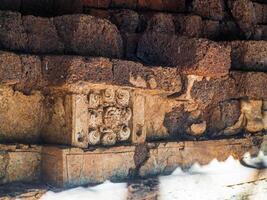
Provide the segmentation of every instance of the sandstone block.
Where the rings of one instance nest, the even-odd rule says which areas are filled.
[[[10,88],[2,87],[0,90],[0,119],[2,123],[0,125],[0,134],[1,142],[11,142],[34,143],[40,141],[40,135],[44,119],[45,119],[45,111],[43,106],[43,102],[44,98],[39,92],[29,95],[25,95],[19,92],[14,91]]]
[[[44,147],[42,153],[42,176],[44,181],[53,185],[61,187],[72,187],[86,184],[91,183],[100,183],[106,180],[116,180],[125,178],[130,176],[131,170],[135,168],[134,158],[135,146],[119,146],[121,147],[105,148],[99,148],[95,150],[91,151],[84,151],[80,149],[71,148],[67,148],[63,149],[56,147]]]
[[[259,149],[259,146],[254,146],[252,139],[233,139],[229,140],[220,140],[191,142],[177,142],[179,143],[172,142],[160,144],[155,148],[151,148],[149,152],[149,157],[147,161],[140,167],[139,174],[142,176],[147,176],[163,174],[168,174],[174,171],[178,165],[180,167],[183,166],[187,167],[197,162],[202,165],[208,164],[212,159],[216,158],[221,161],[226,160],[231,154],[234,158],[238,159],[242,158],[245,152],[249,151],[253,154],[257,153]]]
[[[143,177],[151,175],[168,174],[174,171],[178,166],[187,167],[197,162],[201,164],[207,164],[215,158],[222,160],[226,160],[230,155],[239,160],[247,151],[254,155],[258,153],[262,140],[256,137],[253,139],[216,140],[210,141],[153,143],[149,143],[143,148],[140,146],[122,146],[106,148],[99,148],[85,151],[77,148],[51,147],[43,147],[42,152],[42,176],[44,181],[55,186],[66,187],[72,187],[92,183],[99,183],[108,180],[112,180],[116,181],[128,178],[135,174]]]
[[[15,145],[0,145],[0,184],[4,184],[14,182],[36,182],[40,179],[41,167],[41,149],[39,146],[29,147],[25,145],[19,147]]]
[[[246,126],[246,130],[252,133],[259,132],[263,130],[264,128],[262,112],[262,108],[263,104],[261,100],[247,100],[249,101],[243,100],[242,103],[242,112],[243,112],[245,116],[247,121]]]
[[[175,35],[164,34],[151,32],[148,32],[143,35],[139,42],[137,51],[137,55],[139,59],[146,63],[154,65],[161,65],[168,66],[177,67],[178,71],[180,68],[184,73],[197,75],[210,76],[218,77],[219,76],[227,75],[230,67],[230,48],[227,46],[223,46],[213,42],[207,40],[197,39],[191,39],[184,37],[178,37]]]

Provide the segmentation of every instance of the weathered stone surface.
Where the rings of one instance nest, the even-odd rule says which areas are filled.
[[[208,128],[207,133],[208,135],[217,136],[225,136],[234,135],[239,133],[243,130],[245,123],[243,114],[241,117],[241,106],[239,101],[237,100],[230,100],[217,104],[219,105],[211,109],[206,112],[212,113],[207,117],[208,123]]]
[[[159,89],[172,92],[179,92],[182,88],[181,76],[176,72],[176,69],[172,68],[153,67],[153,68],[146,67],[139,63],[134,62],[130,61],[115,60],[113,61],[114,73],[114,80],[120,85],[128,85],[142,88]]]
[[[85,55],[90,55],[110,57],[121,57],[123,52],[123,46],[121,37],[116,27],[108,21],[103,19],[96,18],[91,16],[83,15],[79,15],[73,16],[67,15],[65,16],[55,17],[54,22],[59,34],[65,45],[65,51]]]
[[[24,182],[35,182],[40,179],[41,167],[41,148],[38,146],[34,146],[30,147],[25,145],[2,145],[1,143],[0,148],[0,184],[4,184],[8,183],[21,181]]]
[[[260,100],[243,100],[242,103],[242,112],[243,112],[245,116],[247,121],[246,126],[246,130],[252,133],[259,132],[263,130],[264,128],[262,112],[262,101]]]
[[[224,9],[225,9],[224,1],[222,0],[205,0],[207,1],[199,0],[193,0],[193,12],[205,18],[216,20],[222,20],[224,17],[225,13]]]
[[[11,12],[1,11],[0,14],[1,15],[0,19],[1,31],[0,47],[4,49],[17,50],[27,53],[61,53],[65,52],[83,55],[89,55],[111,57],[120,58],[123,54],[123,48],[122,39],[119,32],[114,24],[110,23],[108,20],[96,18],[92,16],[84,15],[68,15],[52,18],[42,18],[31,16],[21,17],[20,14]]]
[[[1,49],[17,50],[21,50],[26,48],[27,44],[27,35],[23,27],[21,15],[18,13],[11,12],[7,11],[0,11],[0,45]]]
[[[0,125],[0,142],[16,142],[33,143],[39,141],[40,137],[40,133],[42,128],[45,112],[43,104],[44,97],[38,92],[34,93],[30,95],[25,95],[19,92],[11,90],[11,88],[1,87],[0,90],[0,119],[2,123]]]
[[[185,73],[190,74],[208,76],[220,76],[227,75],[230,67],[230,48],[226,46],[222,46],[215,43],[207,40],[195,39],[191,39],[184,37],[178,37],[175,35],[164,34],[152,32],[148,32],[143,35],[139,42],[137,51],[137,55],[143,62],[154,65],[160,65],[176,67],[181,70]]]
[[[137,12],[130,10],[122,9],[124,10],[114,11],[112,14],[111,21],[115,24],[116,24],[119,30],[125,32],[133,33],[136,32],[137,29],[139,24],[139,16]]]
[[[113,180],[126,178],[131,174],[131,170],[135,168],[134,158],[135,146],[122,146],[105,149],[106,148],[101,148],[91,151],[84,151],[80,149],[68,148],[63,149],[56,147],[44,147],[42,151],[42,174],[43,180],[54,185],[62,187],[70,187],[87,184],[88,183],[98,183],[102,182],[106,180]]]
[[[253,139],[217,140],[209,141],[187,142],[150,143],[148,143],[146,148],[142,148],[133,146],[123,146],[107,148],[99,148],[95,150],[86,151],[75,148],[43,147],[42,154],[42,168],[43,180],[50,184],[63,187],[71,187],[84,184],[102,182],[106,180],[120,180],[128,177],[134,172],[142,176],[156,175],[164,173],[170,173],[178,167],[185,166],[189,166],[197,162],[201,164],[207,164],[216,157],[219,160],[225,160],[231,155],[238,159],[242,158],[244,153],[249,152],[256,155],[259,150],[262,139],[256,137]],[[139,154],[143,156],[137,159]]]
[[[267,82],[267,74],[262,72],[231,72],[232,77],[234,78],[237,84],[237,95],[241,97],[247,97],[250,99],[262,99],[266,100],[267,98],[267,90],[266,86]]]
[[[27,55],[20,55],[13,53],[8,52],[0,51],[0,84],[9,85],[14,86],[16,90],[17,89],[24,92],[29,93],[31,90],[36,89],[40,89],[40,87],[44,85],[41,67],[41,60],[39,56]]]
[[[178,0],[174,1],[170,0],[163,1],[159,0],[138,0],[137,8],[146,9],[156,10],[167,11],[172,11],[181,12],[185,11],[186,7],[186,3],[185,0]]]
[[[233,139],[231,140],[215,140],[209,141],[187,142],[177,142],[161,143],[157,146],[153,148],[154,144],[151,144],[152,147],[149,152],[149,158],[139,170],[139,174],[142,176],[146,176],[164,174],[168,174],[172,172],[177,166],[181,167],[187,167],[197,162],[202,165],[207,164],[213,159],[216,158],[222,161],[227,159],[231,154],[234,158],[238,159],[242,158],[245,152],[249,152],[253,154],[257,153],[260,147],[254,143],[252,139]]]
[[[148,31],[163,33],[175,33],[175,26],[173,21],[173,17],[171,15],[160,13],[153,15],[149,21],[148,22],[147,32]]]
[[[40,54],[41,53],[63,53],[64,47],[64,45],[60,40],[59,36],[57,35],[57,31],[54,25],[53,24],[53,19],[30,16],[24,16],[22,18],[24,29],[27,34],[28,41],[27,46],[25,50],[28,52],[36,53]]]
[[[237,23],[243,34],[247,39],[251,37],[254,33],[256,22],[255,9],[254,11],[253,3],[249,0],[238,0],[234,1],[230,1],[232,2],[231,8],[231,12],[234,18]]]
[[[13,53],[5,52],[0,51],[0,83],[3,84],[13,84],[19,82],[21,79],[21,75],[22,71],[21,66],[21,61],[19,56]]]
[[[267,41],[236,41],[228,43],[231,47],[232,49],[231,53],[232,67],[234,69],[252,71],[267,71]]]

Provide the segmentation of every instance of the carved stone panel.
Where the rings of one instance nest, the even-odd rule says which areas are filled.
[[[106,145],[113,145],[117,143],[129,140],[131,133],[131,125],[132,113],[130,92],[125,89],[120,89],[108,88],[103,90],[93,91],[88,94],[88,141],[89,145],[95,145],[99,144]]]

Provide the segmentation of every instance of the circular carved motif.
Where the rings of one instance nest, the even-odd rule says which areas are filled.
[[[91,93],[89,96],[89,108],[96,108],[100,105],[100,101],[101,99],[99,94],[97,94]]]
[[[109,129],[105,129],[103,132],[104,134],[102,138],[102,144],[105,145],[114,145],[116,142],[116,134],[112,131],[114,130]]]
[[[130,128],[127,126],[122,126],[120,131],[118,133],[118,137],[119,141],[124,141],[129,139],[131,132]]]
[[[104,102],[109,103],[113,103],[115,100],[115,91],[111,88],[107,88],[109,89],[104,90],[103,94],[103,98]]]
[[[121,116],[121,112],[119,108],[112,106],[113,107],[109,107],[105,108],[104,113],[104,124],[108,127],[115,127],[119,125],[120,124]]]
[[[100,144],[100,139],[101,137],[100,132],[96,130],[93,130],[89,132],[88,139],[89,144],[94,145],[98,144],[99,142]]]
[[[130,93],[126,90],[122,89],[118,89],[120,90],[117,90],[116,96],[116,100],[118,104],[118,105],[123,106],[127,106],[129,103],[130,97]]]
[[[88,116],[89,121],[88,123],[90,128],[95,128],[101,125],[102,125],[103,122],[102,117],[102,111],[100,110],[89,110],[89,118]]]

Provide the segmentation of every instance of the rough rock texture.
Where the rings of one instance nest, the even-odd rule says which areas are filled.
[[[43,18],[31,16],[21,17],[21,14],[10,12],[0,11],[0,47],[4,49],[16,50],[31,53],[62,53],[64,52],[85,55],[90,55],[110,57],[122,57],[123,49],[122,39],[115,25],[104,19],[101,19],[86,15],[64,16],[53,18]]]
[[[225,4],[223,0],[204,0],[206,1],[200,0],[193,0],[193,12],[205,18],[216,20],[221,20],[224,18],[225,12],[224,10]]]
[[[28,96],[16,91],[14,91],[10,88],[0,87],[0,119],[2,123],[0,125],[0,138],[1,142],[15,142],[33,143],[39,141],[40,137],[40,133],[43,125],[43,121],[45,113],[44,109],[43,104],[44,97],[38,92],[32,94]]]
[[[265,41],[235,41],[229,43],[231,46],[232,51],[231,52],[232,68],[235,69],[239,70],[256,71],[267,71],[267,42]]]
[[[154,65],[160,65],[176,67],[190,74],[212,76],[222,76],[227,74],[230,67],[230,48],[226,46],[219,45],[215,43],[205,40],[197,39],[191,39],[184,37],[178,37],[175,35],[164,34],[152,32],[148,32],[143,35],[138,44],[137,55],[143,62]]]
[[[232,2],[231,11],[232,14],[239,27],[243,34],[246,38],[250,38],[254,33],[256,22],[255,9],[254,11],[253,3],[249,0],[237,0]]]
[[[18,145],[2,145],[1,143],[0,148],[0,184],[4,184],[12,182],[16,182],[20,181],[25,182],[34,182],[39,181],[41,173],[41,150],[40,146],[36,146]]]
[[[222,140],[214,141],[188,142],[149,143],[141,152],[134,146],[129,146],[106,148],[99,148],[95,150],[85,151],[75,148],[44,147],[42,150],[43,159],[42,164],[43,179],[49,183],[58,186],[70,187],[90,183],[98,183],[107,180],[120,180],[130,176],[136,170],[139,175],[143,177],[145,176],[171,173],[178,166],[189,166],[196,162],[203,164],[207,164],[214,158],[221,160],[226,160],[230,154],[237,159],[241,158],[245,152],[249,151],[250,153],[255,154],[259,151],[259,145],[262,140],[256,137],[254,141],[250,139]],[[140,159],[140,163],[134,159]],[[143,155],[140,157],[137,155]],[[202,156],[204,153],[205,157]]]

